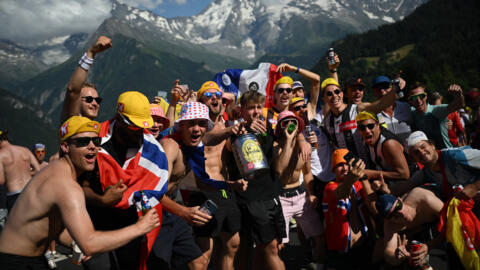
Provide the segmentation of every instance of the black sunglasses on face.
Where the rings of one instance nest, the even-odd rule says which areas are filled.
[[[280,93],[283,93],[285,90],[287,94],[288,94],[292,92],[292,88],[279,88],[276,90]]]
[[[396,212],[400,211],[403,207],[403,202],[398,199],[394,209],[393,210],[386,218],[387,219],[391,219]]]
[[[326,95],[329,97],[333,96],[333,94],[338,95],[341,93],[341,90],[337,89],[335,90],[330,92],[326,92]]]
[[[67,142],[76,146],[77,147],[85,147],[89,145],[91,141],[96,147],[100,146],[101,142],[101,137],[78,137],[76,138],[71,138],[67,139]]]
[[[373,128],[374,128],[376,124],[375,123],[371,123],[366,125],[360,125],[362,124],[357,125],[357,128],[362,131],[366,130],[367,127],[369,130],[373,130]]]
[[[295,111],[301,111],[299,110],[303,109],[307,108],[307,104],[302,104],[304,105],[301,105],[291,108]]]
[[[102,98],[101,97],[85,96],[81,98],[84,99],[86,103],[92,103],[93,101],[94,100],[95,100],[97,104],[101,104],[102,100]]]

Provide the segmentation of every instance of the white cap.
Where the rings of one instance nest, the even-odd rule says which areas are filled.
[[[421,131],[416,131],[412,133],[411,133],[407,139],[407,147],[410,148],[417,144],[418,142],[423,141],[428,141],[428,139],[425,133]]]

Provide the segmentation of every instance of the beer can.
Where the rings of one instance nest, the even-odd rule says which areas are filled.
[[[334,60],[335,53],[333,48],[329,48],[327,56],[328,58],[328,63],[332,65],[335,64],[335,58]]]
[[[420,250],[421,248],[421,242],[414,240],[412,240],[409,246],[409,252],[412,253]],[[412,267],[413,265],[413,261],[410,256],[409,259],[409,263]]]
[[[78,245],[77,245],[74,240],[72,243],[72,263],[76,265],[80,265],[82,262],[83,253],[82,252]]]
[[[233,141],[232,148],[237,166],[242,176],[246,181],[254,177],[254,175],[270,169],[269,168],[266,157],[263,152],[257,139],[255,135],[251,134],[245,134],[238,137]]]
[[[456,184],[452,186],[452,188],[454,192],[455,193],[459,191],[463,190],[464,186],[463,188],[463,185],[459,184]]]

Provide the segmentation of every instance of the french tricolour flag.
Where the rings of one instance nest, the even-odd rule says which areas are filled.
[[[217,73],[213,79],[220,87],[225,92],[229,92],[234,93],[236,97],[237,97],[249,90],[255,90],[260,92],[266,96],[266,100],[265,107],[273,107],[274,84],[282,76],[280,72],[276,72],[277,66],[269,63],[260,63],[257,69],[252,70],[234,69],[228,69],[223,72]]]

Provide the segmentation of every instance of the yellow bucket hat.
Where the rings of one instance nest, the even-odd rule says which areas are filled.
[[[282,77],[276,81],[274,88],[278,87],[277,86],[277,85],[282,84],[289,84],[291,87],[293,84],[293,79],[291,77],[287,76],[284,76]]]
[[[90,120],[89,118],[78,116],[72,116],[63,123],[60,128],[59,133],[60,140],[63,142],[70,137],[76,134],[84,132],[94,132],[99,134],[100,130],[100,124],[96,121]]]
[[[118,99],[117,104],[117,112],[125,116],[132,122],[137,126],[141,128],[150,128],[153,124],[153,119],[150,113],[150,103],[145,95],[139,92],[135,91],[128,91],[121,94]]]

